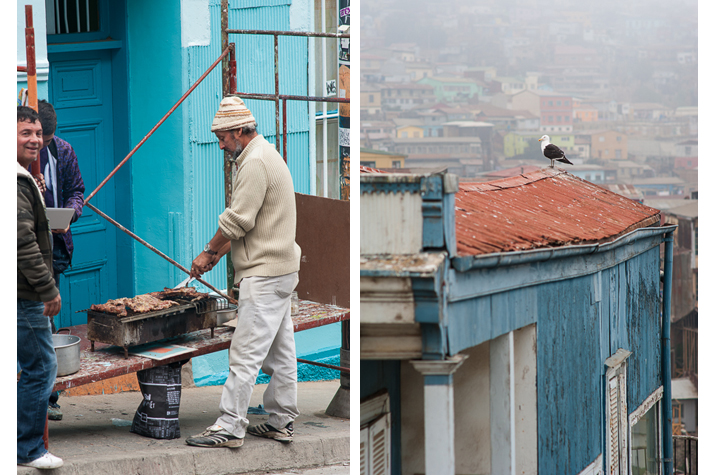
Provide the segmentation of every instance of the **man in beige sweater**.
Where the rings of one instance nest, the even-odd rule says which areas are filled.
[[[256,121],[241,99],[229,96],[222,101],[211,128],[219,140],[220,148],[237,156],[237,173],[234,181],[231,205],[219,216],[217,232],[192,264],[191,275],[196,278],[211,269],[230,249],[235,272],[235,283],[240,282],[238,321],[229,352],[230,371],[224,386],[220,404],[221,416],[202,433],[185,440],[190,445],[204,447],[240,447],[246,433],[289,443],[293,438],[293,421],[299,414],[296,401],[297,381],[297,368],[293,327],[290,315],[290,297],[298,282],[301,251],[295,241],[296,229],[296,206],[292,179],[284,160],[271,144],[256,132]],[[248,426],[247,412],[250,398],[260,368],[272,377],[263,397],[264,409],[270,414],[267,423],[254,426]]]

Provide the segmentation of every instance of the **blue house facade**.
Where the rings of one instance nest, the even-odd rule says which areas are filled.
[[[488,183],[458,185],[451,175],[420,176],[379,174],[361,175],[361,440],[386,435],[392,474],[516,473],[631,474],[638,467],[656,468],[655,473],[672,473],[659,462],[671,451],[664,446],[670,427],[662,423],[670,406],[669,348],[662,343],[671,288],[662,289],[660,248],[670,255],[672,227],[659,227],[659,212],[607,191],[566,173],[542,168],[537,172]]]
[[[148,133],[221,54],[220,0],[173,1],[105,0],[78,2],[67,11],[54,11],[54,2],[30,0],[17,3],[18,65],[24,65],[24,3],[33,5],[38,75],[38,96],[54,104],[58,118],[57,135],[72,144],[77,154],[88,196]],[[187,266],[217,230],[217,218],[225,206],[223,154],[209,128],[222,96],[221,65],[216,68],[90,201],[93,205],[181,264]],[[60,290],[65,304],[55,323],[60,327],[86,323],[86,315],[77,311],[113,298],[131,296],[174,286],[184,278],[182,272],[86,208],[83,215],[72,227],[75,243],[74,261],[62,280]],[[229,29],[314,31],[314,3],[310,0],[229,0]],[[316,194],[316,111],[305,102],[290,102],[288,112],[288,163],[297,193]],[[228,40],[236,45],[238,92],[275,93],[273,43],[271,36],[231,35]],[[282,38],[279,51],[280,93],[298,95],[319,95],[309,77],[309,57],[314,55],[313,42],[307,38]],[[337,354],[340,343],[340,324],[305,331],[297,337],[299,356],[316,358]],[[275,143],[274,102],[246,100],[258,122],[258,131]],[[227,288],[225,261],[204,277],[217,288]],[[18,71],[17,88],[27,87],[26,76]],[[212,372],[223,364],[209,363]]]

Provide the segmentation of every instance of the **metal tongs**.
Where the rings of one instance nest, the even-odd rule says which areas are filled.
[[[194,280],[194,277],[188,276],[187,278],[173,288],[174,289],[178,289],[182,287],[187,287],[192,280]]]

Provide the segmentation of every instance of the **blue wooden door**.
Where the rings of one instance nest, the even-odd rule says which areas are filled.
[[[49,100],[56,109],[58,121],[56,135],[70,143],[75,150],[86,189],[85,198],[95,189],[114,167],[112,82],[110,49],[49,54]],[[75,247],[72,264],[60,280],[60,291],[62,298],[62,310],[55,322],[60,327],[86,323],[86,314],[74,312],[117,296],[116,228],[85,206],[83,216],[71,227]],[[92,198],[91,203],[110,216],[115,216],[115,198],[117,183],[115,177]]]

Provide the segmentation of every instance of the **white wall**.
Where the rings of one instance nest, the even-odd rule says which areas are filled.
[[[487,342],[461,352],[469,356],[454,374],[455,448],[456,474],[479,474],[490,473],[490,444],[489,385],[489,346]],[[402,438],[402,475],[412,475],[424,472],[424,403],[423,376],[407,361],[403,361],[401,366]]]
[[[455,465],[457,474],[491,474],[490,363],[490,342],[485,342],[461,352],[469,356],[454,374]],[[537,355],[536,324],[514,331],[515,429],[515,473],[522,475],[537,475]],[[402,361],[401,366],[401,415],[402,475],[424,474],[424,401],[423,376],[417,372],[409,361]]]
[[[537,474],[537,382],[536,378],[537,372],[536,360],[537,356],[536,325],[532,324],[514,332],[514,354],[515,390],[515,400],[516,404],[515,413],[516,468],[515,473],[521,475],[528,475]]]
[[[37,77],[38,97],[41,99],[47,99],[47,85],[49,65],[47,57],[46,22],[45,4],[44,0],[17,0],[17,21],[16,25],[17,45],[17,66],[26,66],[25,31],[26,20],[25,19],[25,5],[31,5],[33,10],[33,25],[35,36],[35,53],[37,72]],[[17,72],[17,90],[21,87],[26,87],[26,73],[22,72]]]

